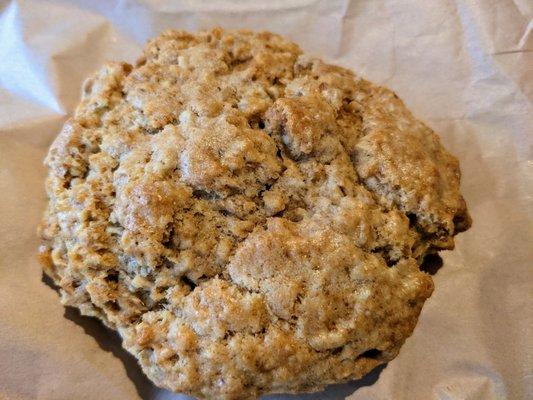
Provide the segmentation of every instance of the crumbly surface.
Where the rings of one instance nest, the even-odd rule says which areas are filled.
[[[378,365],[394,358],[414,327],[423,304],[433,290],[432,278],[420,269],[425,255],[454,247],[454,235],[470,227],[470,219],[459,191],[460,172],[457,160],[444,149],[430,128],[416,120],[394,93],[355,76],[352,72],[304,55],[296,45],[275,34],[215,29],[194,34],[171,30],[149,42],[138,64],[108,63],[84,83],[82,101],[49,150],[47,188],[49,203],[39,231],[43,240],[40,252],[44,270],[61,288],[62,302],[100,320],[120,333],[125,348],[136,356],[146,374],[159,386],[203,398],[250,399],[264,393],[316,391],[329,384],[361,377]]]

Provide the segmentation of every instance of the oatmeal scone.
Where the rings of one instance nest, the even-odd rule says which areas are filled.
[[[202,398],[249,399],[264,393],[316,391],[329,384],[358,378],[396,356],[415,325],[422,306],[433,290],[432,278],[420,269],[426,255],[454,247],[454,235],[470,227],[470,218],[459,190],[459,162],[443,148],[433,130],[414,118],[394,93],[360,78],[349,71],[303,54],[297,45],[275,34],[215,29],[194,34],[171,30],[150,41],[135,66],[124,63],[108,63],[84,83],[81,103],[50,148],[46,161],[49,171],[46,185],[49,202],[39,231],[43,241],[39,252],[45,272],[60,287],[62,302],[118,331],[126,348],[156,385]]]

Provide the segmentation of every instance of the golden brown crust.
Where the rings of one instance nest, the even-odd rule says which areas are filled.
[[[109,63],[85,82],[81,103],[51,147],[47,159],[49,204],[40,229],[43,269],[61,288],[63,304],[74,306],[120,332],[124,347],[137,357],[145,373],[159,386],[204,398],[251,399],[263,393],[316,391],[328,384],[361,377],[377,365],[393,359],[414,327],[423,304],[433,291],[432,279],[418,268],[426,254],[453,247],[453,236],[471,223],[459,190],[459,162],[441,146],[436,135],[413,116],[393,93],[354,76],[350,71],[307,57],[294,44],[274,34],[216,29],[195,34],[170,30],[151,41],[135,67],[122,63]]]

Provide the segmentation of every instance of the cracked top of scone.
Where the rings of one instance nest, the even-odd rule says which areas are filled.
[[[298,46],[275,34],[215,29],[194,34],[171,30],[149,42],[135,67],[125,63],[108,63],[84,83],[82,102],[53,144],[46,159],[48,204],[41,228],[41,257],[45,271],[60,287],[63,302],[99,319],[122,335],[124,347],[137,357],[144,371],[157,385],[203,398],[245,399],[269,392],[317,391],[327,384],[357,378],[394,357],[415,326],[422,305],[432,292],[432,278],[420,269],[425,255],[454,247],[454,235],[470,227],[470,219],[459,191],[460,174],[457,160],[444,149],[431,129],[413,117],[394,93],[355,76],[352,72],[305,55]]]

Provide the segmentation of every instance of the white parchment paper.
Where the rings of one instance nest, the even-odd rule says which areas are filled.
[[[36,258],[37,240],[35,230],[45,203],[42,160],[50,143],[78,101],[82,79],[107,60],[135,61],[145,40],[170,27],[191,30],[216,26],[276,31],[296,41],[303,49],[356,71],[360,75],[396,90],[415,114],[434,128],[448,149],[460,158],[463,175],[462,189],[475,222],[472,229],[458,237],[456,251],[443,253],[444,265],[435,276],[436,289],[423,310],[418,326],[396,359],[359,382],[329,387],[325,392],[313,395],[269,397],[279,399],[471,399],[533,399],[533,117],[533,47],[532,30],[533,2],[529,0],[374,0],[164,1],[160,0],[84,1],[0,1],[0,399],[180,399],[185,398],[156,388],[143,376],[132,357],[122,350],[118,338],[98,323],[60,305],[57,294],[43,282]]]

